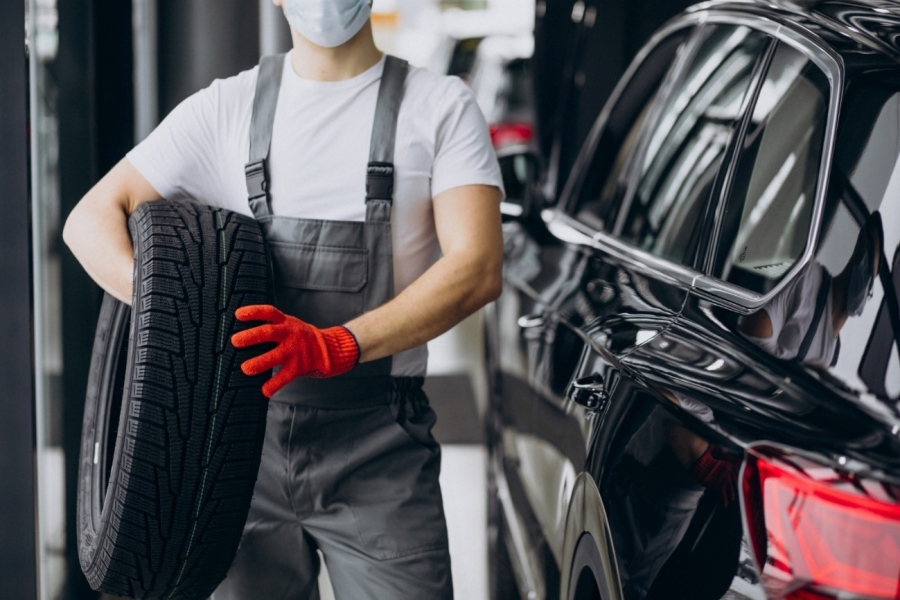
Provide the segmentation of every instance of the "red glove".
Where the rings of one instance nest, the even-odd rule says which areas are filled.
[[[265,321],[269,323],[234,334],[230,340],[237,349],[264,343],[277,343],[275,348],[243,363],[240,368],[247,375],[256,375],[280,365],[281,369],[263,385],[262,390],[265,396],[270,398],[280,389],[298,377],[325,378],[337,376],[349,371],[359,362],[360,350],[353,333],[341,326],[321,330],[292,316],[286,315],[271,305],[254,305],[239,308],[235,314],[238,321]]]
[[[737,457],[725,452],[718,446],[710,444],[706,451],[699,457],[690,470],[690,478],[696,483],[705,487],[716,489],[720,495],[725,508],[736,498],[738,471],[741,460]]]

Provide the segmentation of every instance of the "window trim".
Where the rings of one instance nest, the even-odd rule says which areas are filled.
[[[720,194],[715,212],[715,220],[712,224],[715,237],[710,238],[704,263],[704,274],[695,283],[695,292],[699,295],[745,312],[760,308],[783,290],[813,259],[819,236],[833,157],[841,100],[841,92],[845,76],[843,61],[825,47],[808,31],[792,24],[781,24],[766,18],[744,18],[747,25],[758,29],[801,53],[822,71],[829,83],[830,89],[822,150],[810,224],[804,251],[778,284],[764,295],[721,280],[710,273],[721,239],[719,235],[723,210],[736,173],[736,166],[742,154],[736,151],[730,160],[723,189],[726,193]]]
[[[702,203],[699,224],[700,245],[689,266],[694,269],[702,269],[707,260],[706,255],[700,250],[710,237],[710,227],[716,223],[710,220],[710,213],[719,207],[722,191],[730,181],[724,177],[732,170],[732,163],[738,143],[744,132],[744,127],[763,81],[769,59],[775,46],[775,39],[770,37],[766,42],[765,48],[757,58],[752,70],[746,98],[742,100],[741,107],[736,129],[732,133],[723,154],[722,163],[717,170],[710,195]],[[671,99],[673,90],[682,80],[690,60],[695,57],[700,47],[707,38],[707,31],[712,31],[712,26],[724,24],[708,19],[697,27],[684,61],[673,70],[671,79],[652,116],[653,123],[658,120],[664,107]],[[645,156],[652,137],[652,130],[644,132],[638,142],[637,149],[633,156],[637,158],[636,164],[629,164],[629,189],[621,204],[626,209],[618,214],[615,225],[608,235],[618,238],[640,185],[641,168],[640,164]]]
[[[794,24],[780,23],[769,18],[732,11],[693,12],[672,21],[657,32],[638,54],[606,103],[576,161],[573,170],[578,176],[570,177],[555,208],[543,211],[542,216],[551,232],[564,241],[596,248],[683,286],[688,285],[700,296],[737,311],[747,313],[764,305],[794,279],[813,258],[819,234],[832,164],[845,71],[842,59],[825,46],[813,33]],[[718,247],[719,239],[710,237],[706,255],[699,257],[705,269],[702,273],[686,266],[674,263],[625,243],[609,234],[577,221],[564,212],[583,183],[585,166],[589,163],[612,109],[644,59],[664,38],[680,29],[706,24],[743,25],[763,33],[799,51],[824,72],[830,86],[828,113],[811,220],[805,250],[781,281],[766,294],[760,294],[721,280],[709,274],[710,258]],[[733,152],[721,168],[726,170],[722,190],[730,190],[740,152]],[[718,233],[722,208],[726,199],[725,193],[714,199],[715,209],[712,233]],[[752,111],[755,102],[747,108]]]
[[[593,125],[575,160],[569,177],[559,197],[556,207],[563,211],[574,207],[568,206],[576,201],[583,189],[588,170],[596,151],[601,137],[606,130],[612,112],[645,60],[665,39],[683,29],[695,28],[695,31],[688,32],[685,42],[688,51],[679,60],[683,61],[692,54],[693,46],[696,42],[696,32],[704,21],[704,13],[696,13],[672,20],[655,33],[636,55],[608,98]],[[668,94],[668,89],[671,85],[672,73],[678,74],[684,64],[676,64],[679,59],[677,56],[662,81],[659,93],[653,101],[648,119],[653,117],[660,99]]]
[[[720,239],[725,206],[733,188],[734,177],[742,154],[741,148],[752,120],[753,113],[757,104],[775,53],[779,45],[777,38],[771,38],[771,42],[757,67],[754,82],[747,99],[745,108],[735,136],[731,141],[726,158],[719,173],[720,185],[717,191],[718,197],[711,200],[704,225],[704,236],[702,241],[706,243],[707,252],[696,257],[697,262],[695,266],[704,273],[709,273],[713,267]]]
[[[635,271],[660,279],[687,290],[692,289],[696,280],[702,277],[701,273],[690,267],[673,262],[626,243],[612,236],[596,230],[567,214],[557,207],[541,211],[542,219],[552,235],[563,242],[594,248],[625,262]]]

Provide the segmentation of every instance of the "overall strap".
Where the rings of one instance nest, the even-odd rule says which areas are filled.
[[[245,167],[245,174],[250,208],[256,218],[271,216],[267,162],[273,133],[275,116],[286,54],[280,55],[264,56],[260,64],[251,118],[249,160]]]
[[[398,117],[408,68],[408,62],[387,54],[379,90],[370,147],[369,163],[367,168],[366,197],[367,204],[377,201],[385,201],[389,207],[393,197],[394,177],[394,152]]]

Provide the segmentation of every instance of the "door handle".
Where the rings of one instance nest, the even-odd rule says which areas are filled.
[[[517,321],[518,326],[522,329],[532,329],[543,326],[545,322],[545,317],[541,314],[531,314],[520,317]]]
[[[608,403],[608,395],[603,377],[598,374],[594,374],[573,381],[568,390],[568,399],[590,411],[599,411],[604,409]]]

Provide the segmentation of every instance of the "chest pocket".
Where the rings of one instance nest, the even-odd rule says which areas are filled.
[[[273,261],[276,279],[282,286],[298,290],[337,292],[359,292],[367,283],[369,252],[363,248],[316,246],[306,244],[286,242],[268,242]]]

